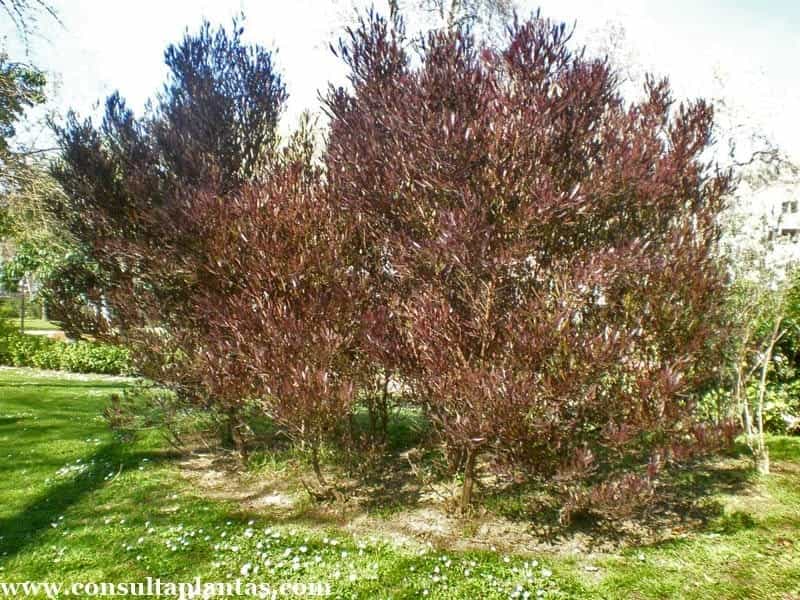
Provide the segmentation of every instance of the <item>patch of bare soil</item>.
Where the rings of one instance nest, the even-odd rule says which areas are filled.
[[[280,488],[274,481],[252,482],[242,475],[237,462],[228,454],[209,452],[205,453],[194,453],[181,460],[179,464],[182,474],[208,497],[216,500],[233,501],[241,504],[243,508],[256,511],[260,510],[273,509],[291,512],[296,504],[295,496]]]
[[[239,503],[243,510],[265,515],[282,522],[328,529],[333,526],[359,537],[376,537],[393,544],[414,547],[428,546],[443,549],[512,551],[518,554],[546,552],[565,555],[615,554],[630,544],[655,543],[662,540],[684,536],[721,512],[719,503],[702,501],[693,504],[691,492],[678,486],[668,494],[666,502],[634,520],[606,524],[599,522],[557,528],[545,519],[529,518],[511,519],[484,509],[466,517],[453,513],[452,487],[445,485],[423,486],[400,464],[372,483],[350,481],[342,501],[312,502],[295,475],[277,474],[254,478],[240,469],[236,461],[228,454],[207,452],[186,457],[180,464],[182,474],[207,497]],[[731,461],[709,465],[709,480],[722,485],[713,490],[725,493],[741,485],[739,465]],[[703,493],[711,490],[711,483],[699,490]]]

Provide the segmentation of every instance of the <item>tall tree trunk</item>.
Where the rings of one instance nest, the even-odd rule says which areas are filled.
[[[743,367],[741,364],[737,371],[737,379],[735,387],[736,400],[740,407],[741,411],[742,424],[749,446],[754,437],[753,424],[743,376]]]
[[[770,465],[768,449],[766,446],[764,436],[764,421],[763,412],[766,390],[768,369],[771,361],[775,345],[782,336],[781,327],[783,319],[782,315],[776,319],[768,345],[764,353],[760,376],[755,419],[756,417],[757,434],[754,452],[754,457],[756,470],[762,474],[768,474],[770,471]]]
[[[26,305],[26,301],[24,287],[21,292],[20,319],[20,333],[25,334],[25,327]]]
[[[739,415],[741,424],[746,436],[750,436],[752,424],[746,392],[746,384],[749,374],[745,376],[745,370],[747,367],[747,362],[746,358],[751,332],[749,328],[743,334],[736,360],[736,380],[734,384],[734,399],[739,409]]]

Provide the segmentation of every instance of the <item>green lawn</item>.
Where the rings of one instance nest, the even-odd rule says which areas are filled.
[[[50,321],[36,318],[25,318],[25,331],[58,331],[61,329],[59,325]],[[18,318],[6,318],[6,322],[18,328],[20,324],[20,319]]]
[[[521,557],[513,555],[414,550],[370,537],[355,539],[333,529],[325,533],[242,510],[234,504],[204,498],[180,477],[173,458],[156,436],[127,446],[115,442],[100,414],[110,393],[128,384],[125,380],[95,376],[58,375],[28,370],[3,368],[0,377],[0,581],[102,582],[142,581],[149,577],[178,582],[200,576],[206,581],[228,581],[237,578],[273,584],[285,581],[328,582],[335,598],[599,598],[793,598],[800,594],[800,439],[774,438],[771,442],[775,474],[762,480],[753,480],[746,490],[719,492],[713,500],[722,504],[722,514],[702,528],[667,542],[589,557],[560,554]]]

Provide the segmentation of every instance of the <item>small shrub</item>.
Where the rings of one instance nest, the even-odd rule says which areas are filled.
[[[125,389],[122,394],[112,394],[103,414],[111,429],[121,441],[131,442],[146,431],[157,431],[173,448],[184,449],[187,435],[212,430],[217,426],[218,416],[212,411],[200,411],[191,402],[170,390],[143,381],[135,386]]]
[[[781,382],[770,385],[767,389],[764,405],[764,424],[767,431],[778,434],[792,433],[793,426],[800,418],[800,379],[788,382]],[[752,398],[756,397],[758,392],[755,382],[747,391],[748,396]]]
[[[61,370],[83,373],[118,374],[131,373],[130,360],[126,349],[116,346],[87,342],[77,342],[71,344],[57,343],[57,347],[60,348],[59,366]]]
[[[13,299],[9,298],[2,298],[0,301],[0,319],[14,318],[19,316],[19,309],[17,305]]]
[[[132,370],[130,358],[127,350],[123,348],[94,342],[67,342],[54,340],[46,337],[21,334],[8,324],[0,323],[0,364],[18,367],[32,367],[41,369],[60,370],[81,373],[93,373],[113,375],[130,374]]]

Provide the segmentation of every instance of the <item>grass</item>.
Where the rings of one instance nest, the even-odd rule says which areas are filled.
[[[37,318],[29,318],[25,317],[25,331],[60,331],[61,327],[57,324],[50,321]],[[5,319],[7,323],[19,328],[20,322],[20,318],[16,317],[14,318],[7,318]]]
[[[327,531],[286,522],[278,516],[266,517],[234,503],[207,498],[180,476],[176,458],[156,434],[126,445],[116,442],[101,416],[108,395],[132,383],[120,378],[55,374],[21,369],[0,370],[0,581],[102,582],[144,581],[147,576],[168,581],[229,581],[238,578],[275,585],[285,581],[329,583],[333,598],[603,598],[790,598],[800,596],[800,439],[779,436],[770,440],[774,474],[760,479],[742,471],[738,485],[713,485],[721,475],[686,476],[687,489],[707,489],[718,509],[707,523],[655,544],[629,547],[618,552],[573,555],[556,551],[528,557],[494,552],[459,552],[398,545],[376,537],[353,537],[332,526]]]

